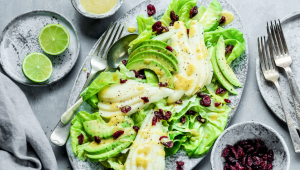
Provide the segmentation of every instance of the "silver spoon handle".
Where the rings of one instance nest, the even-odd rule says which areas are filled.
[[[284,104],[282,98],[282,94],[278,81],[275,81],[274,83],[277,89],[280,100],[282,107],[283,112],[284,112],[290,135],[290,137],[291,137],[295,152],[298,153],[300,153],[300,139],[299,135],[297,131],[297,127],[294,123],[293,119],[290,112],[286,112]]]

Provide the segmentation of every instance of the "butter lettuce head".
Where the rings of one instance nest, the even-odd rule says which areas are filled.
[[[205,32],[204,35],[205,42],[207,47],[214,46],[216,45],[220,36],[223,36],[225,43],[226,46],[230,44],[234,46],[234,47],[231,54],[228,56],[227,57],[227,63],[229,64],[234,60],[240,56],[245,49],[245,41],[243,35],[243,33],[235,28],[231,28],[225,29],[221,27],[218,27],[218,29],[214,31],[209,32]]]

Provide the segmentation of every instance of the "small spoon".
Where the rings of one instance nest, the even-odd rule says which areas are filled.
[[[129,56],[128,51],[130,42],[131,42],[138,37],[138,34],[130,34],[121,38],[112,45],[109,49],[107,55],[107,60],[108,66],[110,69],[113,68],[117,68],[122,60],[127,60]]]

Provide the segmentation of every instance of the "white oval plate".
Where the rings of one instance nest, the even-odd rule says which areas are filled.
[[[232,110],[229,115],[228,122],[229,123],[234,114],[236,110],[242,95],[244,85],[246,81],[248,66],[248,53],[247,40],[240,16],[234,7],[226,0],[219,0],[220,3],[224,10],[231,11],[235,16],[235,20],[230,24],[225,27],[232,27],[236,28],[244,33],[244,37],[246,42],[246,49],[244,53],[237,59],[231,64],[236,75],[243,87],[236,89],[238,96],[230,96],[230,99],[232,102],[230,106],[235,106],[235,109]],[[169,4],[172,0],[145,0],[136,6],[121,17],[116,21],[119,23],[126,23],[126,26],[136,26],[137,28],[137,23],[136,19],[137,15],[144,14],[142,15],[147,16],[147,4],[154,4],[156,8],[156,13],[154,16],[155,19],[159,19],[163,15],[167,8]],[[189,170],[195,167],[206,155],[198,158],[189,158],[186,154],[184,150],[179,150],[177,154],[166,158],[166,170],[172,170],[176,169],[176,161],[185,161],[184,169]],[[71,164],[74,170],[104,170],[100,163],[94,163],[87,161],[82,161],[78,159],[72,150],[71,143],[70,138],[66,145],[69,158]],[[73,87],[72,92],[69,99],[68,106],[69,108],[75,102],[78,95],[85,82],[87,73],[88,71],[83,71],[82,72],[83,68],[91,69],[90,63],[90,59],[89,55],[86,60],[82,67],[81,71],[80,71]],[[78,111],[84,110],[92,113],[91,108],[87,103],[84,103],[79,109]],[[210,4],[211,0],[203,0],[202,2],[198,0],[198,6],[203,5],[207,7]],[[123,36],[128,34],[130,32],[124,31]],[[93,48],[96,48],[97,44],[101,41],[99,40]]]
[[[300,60],[299,56],[300,52],[300,11],[291,14],[287,16],[280,20],[290,55],[293,61],[293,62],[290,66],[294,74],[295,79],[297,84],[300,85]],[[285,123],[285,116],[283,112],[277,91],[273,83],[265,81],[265,80],[261,71],[258,54],[257,56],[256,61],[256,74],[258,86],[262,96],[264,100],[268,106],[277,117]],[[279,68],[280,77],[279,82],[283,96],[282,96],[286,111],[292,113],[293,119],[296,120],[295,111],[293,105],[293,100],[290,89],[289,85],[288,80],[283,70]]]

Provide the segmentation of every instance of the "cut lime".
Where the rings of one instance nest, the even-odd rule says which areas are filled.
[[[39,35],[39,43],[44,52],[51,55],[56,55],[60,54],[65,51],[68,47],[70,42],[70,36],[66,28],[61,25],[57,24],[49,24],[42,28]]]
[[[29,54],[24,58],[22,65],[22,69],[25,76],[30,80],[38,83],[43,82],[47,80],[51,77],[53,68],[50,59],[42,53],[34,52]]]

